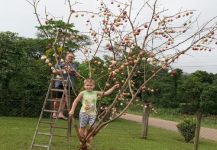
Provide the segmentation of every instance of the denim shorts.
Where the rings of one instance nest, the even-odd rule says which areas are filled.
[[[94,125],[96,118],[96,117],[97,116],[88,114],[85,112],[81,112],[79,113],[80,127],[84,128],[85,127],[89,124],[90,126]]]
[[[56,91],[55,94],[55,98],[62,98],[63,92],[61,91]],[[59,85],[58,87],[55,87],[55,89],[64,90],[64,89],[63,85]],[[66,87],[67,89],[68,91],[68,87]],[[72,90],[72,88],[69,89]]]

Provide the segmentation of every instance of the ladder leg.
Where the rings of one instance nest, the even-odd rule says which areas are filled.
[[[71,130],[70,128],[71,126],[70,119],[68,119],[67,123],[67,127],[65,127],[57,126],[58,117],[54,118],[51,116],[55,113],[57,113],[57,115],[61,112],[64,105],[65,107],[64,103],[66,103],[65,98],[67,99],[67,111],[69,110],[68,97],[68,92],[66,88],[66,85],[64,80],[62,80],[63,88],[64,89],[52,89],[53,81],[54,81],[52,77],[50,84],[49,85],[48,91],[46,95],[40,115],[33,138],[30,148],[30,150],[31,150],[35,147],[47,148],[45,149],[50,150],[51,150],[51,144],[54,136],[67,137],[69,140],[69,136],[70,138],[71,134],[69,134]],[[39,136],[49,136],[49,139],[47,145],[41,144],[37,144],[36,141],[36,137],[39,138]],[[67,131],[67,135],[55,135],[55,129],[57,128],[62,129],[66,129]],[[54,99],[53,92],[62,92],[62,97],[58,100],[59,99]],[[43,119],[42,119],[44,115],[45,111],[46,113],[50,113],[50,121],[46,121],[47,118]],[[45,133],[44,130],[41,130],[41,128],[44,127],[40,125],[46,125],[44,124],[49,124],[48,128],[46,126],[47,133]],[[54,108],[53,103],[55,102],[59,102],[61,104],[57,107],[59,108]],[[50,106],[49,108],[45,108],[48,106]],[[47,103],[50,102],[52,103]],[[39,132],[42,131],[43,131],[43,132]],[[40,127],[40,129],[38,128]],[[51,105],[48,105],[49,104]]]

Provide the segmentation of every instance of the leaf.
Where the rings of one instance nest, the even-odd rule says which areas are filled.
[[[57,52],[60,56],[61,55],[63,51],[63,47],[62,46],[57,48]]]
[[[48,57],[52,55],[52,49],[50,48],[46,50],[45,55]]]

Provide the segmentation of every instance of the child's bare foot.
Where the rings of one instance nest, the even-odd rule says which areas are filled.
[[[58,119],[60,119],[67,120],[68,118],[66,116],[62,115],[58,115]]]

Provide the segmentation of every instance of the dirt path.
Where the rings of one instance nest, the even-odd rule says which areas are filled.
[[[152,118],[150,116],[149,121],[149,125],[159,128],[161,128],[169,130],[178,132],[176,125],[177,125],[177,122],[164,120],[160,119]],[[211,140],[216,141],[217,141],[217,129],[213,129],[201,127],[203,128],[201,128],[200,137]],[[130,114],[124,114],[126,115],[122,115],[121,118],[124,119],[132,121],[139,122],[141,123],[142,121],[142,116]]]

